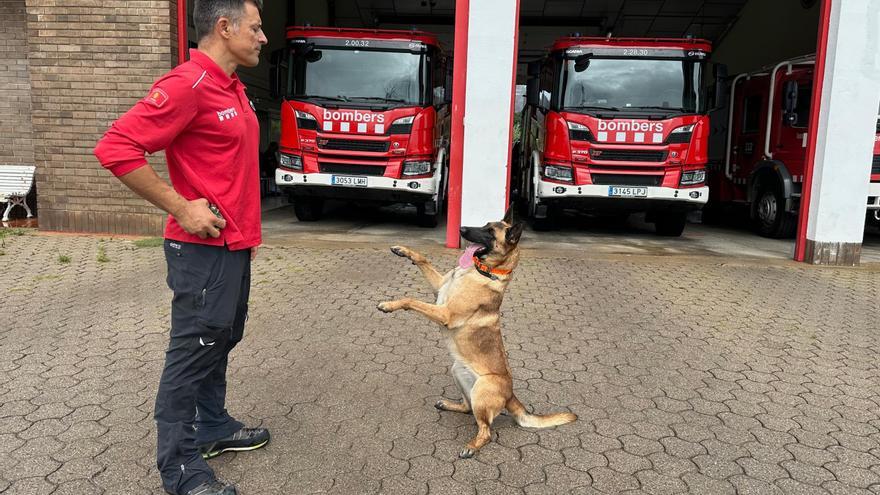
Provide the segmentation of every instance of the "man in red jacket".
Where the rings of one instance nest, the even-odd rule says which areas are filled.
[[[253,106],[235,72],[238,66],[257,66],[260,52],[267,41],[261,27],[262,0],[195,0],[194,17],[199,48],[190,51],[190,59],[158,80],[145,98],[114,123],[94,149],[101,164],[142,197],[169,213],[164,246],[168,270],[167,282],[173,293],[170,340],[155,405],[158,439],[157,462],[166,492],[176,495],[228,495],[238,493],[233,485],[217,479],[205,459],[229,451],[253,450],[269,442],[269,431],[263,428],[246,428],[225,410],[227,360],[230,350],[242,339],[250,286],[250,265],[261,242],[259,174],[259,125]],[[143,156],[165,149],[171,185],[159,178]]]

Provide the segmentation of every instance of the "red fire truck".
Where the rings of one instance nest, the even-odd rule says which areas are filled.
[[[658,235],[680,236],[685,226],[687,211],[700,209],[707,201],[709,190],[705,183],[707,155],[708,121],[703,79],[711,46],[708,41],[695,39],[644,39],[568,37],[557,40],[544,60],[530,64],[526,106],[523,111],[521,144],[514,167],[513,188],[528,207],[536,229],[549,228],[554,217],[565,207],[627,215],[633,212],[647,212],[646,220],[655,224]]]
[[[762,236],[780,238],[792,236],[796,228],[805,171],[815,58],[811,55],[788,60],[753,72],[736,75],[730,83],[729,98],[729,112],[712,115],[725,118],[726,122],[713,121],[713,127],[722,129],[726,136],[722,161],[710,167],[709,178],[713,198],[703,211],[704,219],[710,222],[720,218],[722,212],[738,205],[747,206],[755,229]],[[868,208],[876,214],[880,208],[880,145],[875,139],[875,154],[871,173]]]
[[[871,219],[876,223],[880,223],[880,109],[878,109],[878,117],[876,125],[873,155],[868,197],[868,213]]]
[[[288,47],[273,53],[274,91],[282,98],[280,148],[275,183],[290,196],[297,218],[302,221],[314,221],[321,218],[325,199],[415,204],[421,226],[436,226],[445,201],[450,124],[446,61],[436,36],[423,32],[332,28],[292,27],[287,30]]]

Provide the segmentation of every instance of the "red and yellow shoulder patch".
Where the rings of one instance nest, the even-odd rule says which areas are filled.
[[[166,92],[159,88],[153,88],[144,100],[158,108],[160,108],[167,102],[169,98]]]

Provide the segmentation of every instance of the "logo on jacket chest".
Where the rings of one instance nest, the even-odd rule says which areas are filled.
[[[238,116],[237,110],[233,107],[217,112],[218,119],[222,122],[233,118]]]

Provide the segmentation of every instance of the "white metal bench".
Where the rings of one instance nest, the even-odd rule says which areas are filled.
[[[14,206],[21,206],[26,209],[28,218],[32,218],[33,214],[26,202],[26,198],[32,187],[34,182],[35,166],[21,165],[10,165],[0,164],[0,203],[8,203],[1,221],[8,221],[10,212]]]

